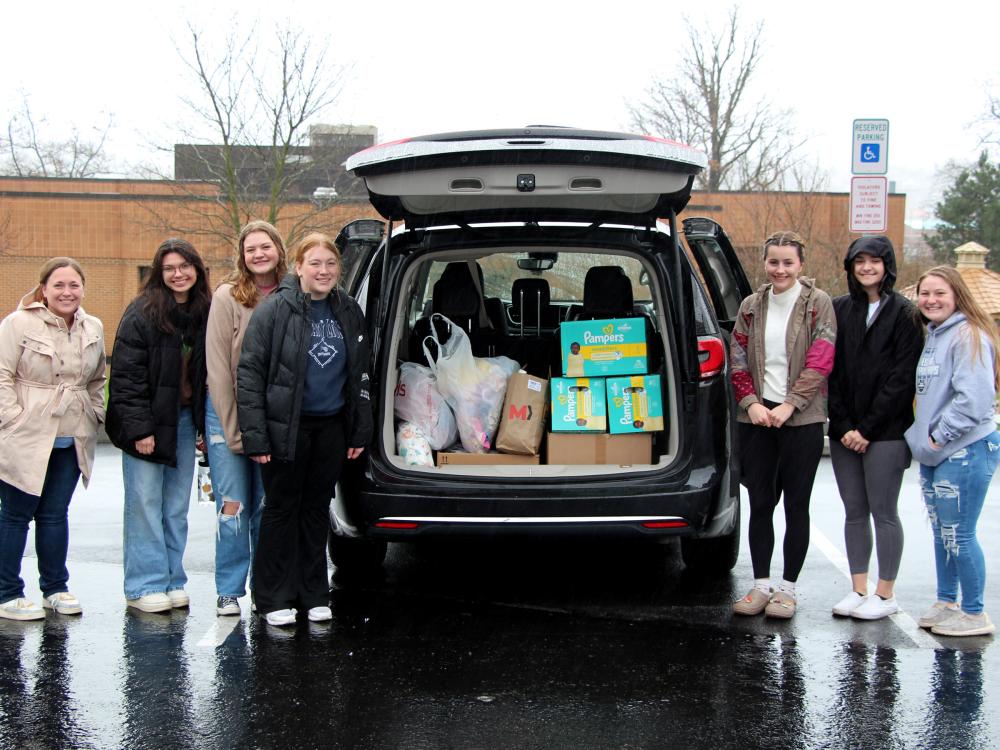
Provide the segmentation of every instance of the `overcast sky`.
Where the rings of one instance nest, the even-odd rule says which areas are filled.
[[[187,21],[205,29],[223,30],[236,15],[264,32],[287,18],[330,39],[331,58],[352,67],[343,94],[322,120],[326,122],[376,125],[381,140],[441,131],[544,123],[617,130],[630,128],[626,101],[641,101],[651,78],[669,76],[679,61],[685,41],[679,14],[692,6],[691,19],[718,23],[732,3],[709,0],[688,4],[668,2],[590,3],[523,2],[517,3],[292,1],[266,4],[254,0],[147,4],[98,2],[4,3],[0,71],[0,112],[5,123],[22,90],[28,92],[35,114],[48,116],[47,133],[58,134],[74,124],[81,130],[115,116],[110,151],[121,164],[157,159],[150,143],[172,144],[183,109],[179,97],[195,90],[174,46],[183,41]],[[765,48],[754,91],[793,111],[793,124],[807,140],[806,150],[829,176],[829,190],[849,191],[852,120],[863,116],[890,119],[889,177],[907,197],[911,220],[934,201],[935,175],[950,160],[969,162],[979,154],[989,88],[1000,94],[1000,56],[996,53],[1000,6],[997,2],[822,3],[776,1],[739,3],[744,23],[765,22]]]

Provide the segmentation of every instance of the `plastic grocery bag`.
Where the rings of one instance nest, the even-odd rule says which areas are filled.
[[[519,368],[518,362],[506,357],[478,358],[473,356],[469,339],[465,331],[442,315],[435,313],[431,318],[431,334],[424,341],[423,347],[425,355],[437,380],[437,388],[454,412],[460,440],[464,450],[470,453],[484,453],[489,451],[498,426],[508,380]],[[441,322],[450,335],[443,343],[439,340],[435,324],[436,320]],[[428,339],[433,340],[437,347],[437,359],[432,357],[427,344]]]
[[[432,467],[434,463],[430,445],[419,427],[407,422],[401,422],[397,430],[397,452],[404,460],[407,465]]]
[[[418,428],[431,448],[437,450],[451,446],[458,438],[458,432],[453,412],[437,388],[436,379],[430,368],[412,362],[405,362],[400,365],[398,380],[394,395],[394,409],[396,417]]]

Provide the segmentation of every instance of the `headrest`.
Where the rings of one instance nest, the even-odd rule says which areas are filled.
[[[538,303],[535,298],[539,299],[543,308],[550,304],[550,288],[547,280],[539,278],[521,278],[514,281],[512,287],[512,301],[515,311],[520,311],[521,297],[523,293],[525,307],[529,305],[535,310]]]
[[[633,315],[633,298],[631,282],[622,269],[616,266],[596,266],[589,269],[585,278],[583,301],[583,309],[585,314],[597,317],[625,317]]]
[[[447,265],[439,280],[434,284],[432,298],[432,310],[442,314],[463,327],[468,327],[470,322],[477,328],[481,306],[480,294],[471,274],[468,262],[454,262]],[[482,282],[482,269],[476,264],[480,277],[480,289]]]

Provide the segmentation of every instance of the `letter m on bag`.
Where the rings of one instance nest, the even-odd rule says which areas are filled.
[[[530,405],[526,405],[518,406],[514,404],[511,404],[509,409],[508,420],[516,420],[529,421],[531,418],[532,410]]]

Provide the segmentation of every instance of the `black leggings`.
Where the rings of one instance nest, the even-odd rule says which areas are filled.
[[[783,497],[786,525],[783,547],[784,579],[793,582],[797,580],[808,548],[810,528],[809,505],[811,492],[823,446],[823,424],[817,423],[793,427],[771,428],[742,423],[740,427],[742,483],[747,487],[750,507],[749,543],[755,580],[770,577],[770,565],[774,544],[773,511]]]

